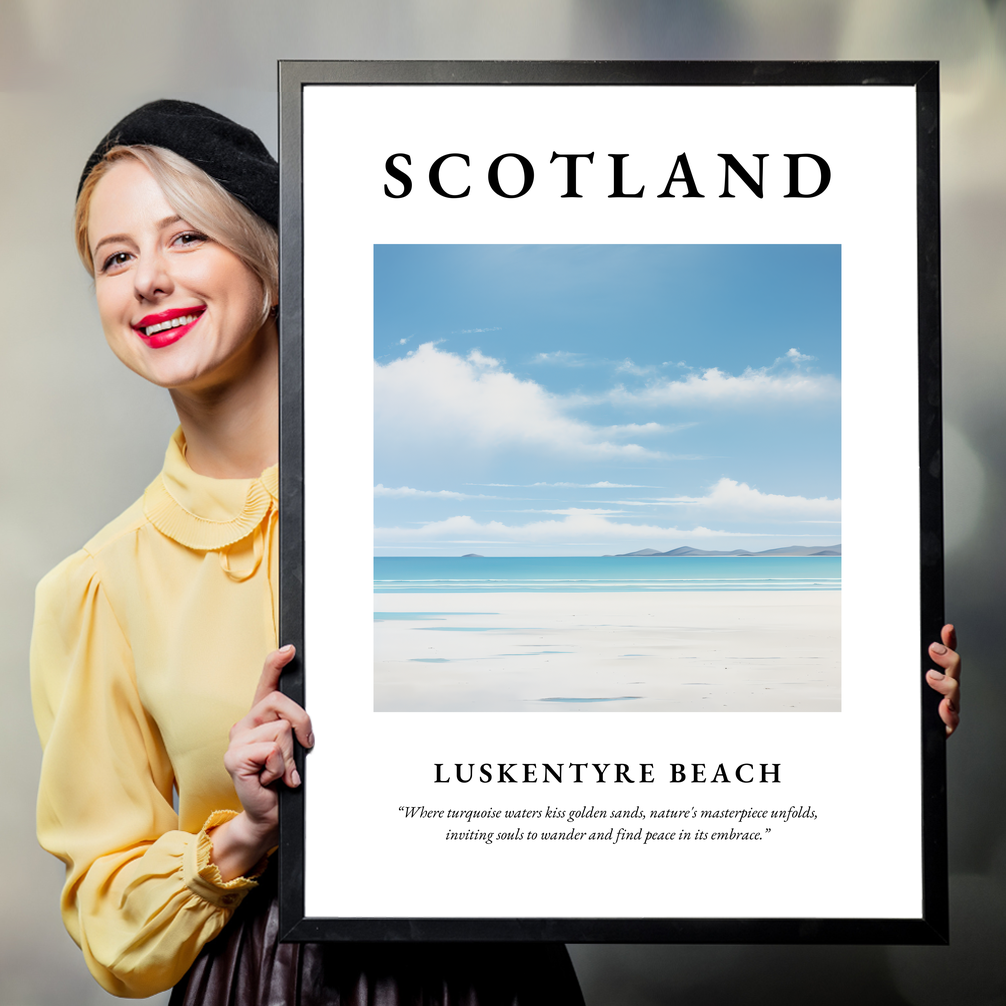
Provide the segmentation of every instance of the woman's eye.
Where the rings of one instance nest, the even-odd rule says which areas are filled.
[[[107,272],[115,270],[129,261],[130,257],[129,253],[125,252],[119,252],[111,255],[104,260],[101,272]]]
[[[198,232],[190,231],[178,235],[174,240],[175,246],[188,247],[205,242],[207,240],[206,236]]]

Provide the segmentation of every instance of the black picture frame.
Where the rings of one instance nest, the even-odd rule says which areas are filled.
[[[938,696],[924,684],[928,644],[939,637],[944,608],[943,577],[940,316],[939,135],[939,74],[936,62],[525,62],[281,61],[279,68],[281,194],[280,220],[281,446],[281,566],[280,641],[295,643],[299,653],[282,678],[283,691],[311,711],[309,672],[311,654],[305,647],[304,565],[312,560],[304,545],[304,431],[302,139],[302,99],[307,86],[375,85],[519,87],[529,85],[597,85],[792,87],[910,87],[915,93],[918,280],[918,368],[921,631],[917,650],[922,719],[919,731],[922,793],[918,838],[921,848],[923,901],[918,918],[444,918],[314,917],[305,914],[305,808],[312,796],[311,759],[298,749],[297,759],[304,785],[296,791],[282,790],[279,866],[281,932],[286,941],[503,941],[868,944],[936,944],[948,942],[948,905],[944,728],[937,715]]]

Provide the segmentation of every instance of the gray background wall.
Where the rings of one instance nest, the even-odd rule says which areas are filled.
[[[4,0],[0,5],[0,286],[3,303],[0,412],[0,546],[2,550],[0,679],[7,714],[0,735],[3,823],[0,833],[0,1006],[98,1003],[109,999],[91,980],[58,918],[59,867],[34,844],[33,809],[39,752],[30,713],[26,666],[34,584],[42,574],[134,499],[157,470],[174,418],[166,396],[124,371],[104,345],[87,278],[75,258],[69,231],[77,174],[96,140],[125,112],[148,99],[170,96],[199,100],[253,127],[275,148],[275,61],[279,58],[454,58],[941,59],[943,88],[943,231],[948,569],[948,615],[960,628],[966,659],[965,725],[950,745],[949,786],[953,945],[949,948],[574,947],[573,953],[589,1006],[790,1002],[987,1005],[1006,1002],[1006,780],[1003,732],[1006,683],[1001,672],[999,617],[1004,581],[1006,462],[1006,342],[1001,335],[1006,313],[1006,4],[988,0],[488,0],[297,0]]]

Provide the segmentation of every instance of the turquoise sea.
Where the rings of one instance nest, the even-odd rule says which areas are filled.
[[[374,560],[374,593],[586,592],[623,591],[738,591],[841,590],[841,557],[676,557],[664,558],[630,557],[379,557]]]

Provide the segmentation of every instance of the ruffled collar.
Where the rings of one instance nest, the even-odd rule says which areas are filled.
[[[162,471],[146,490],[143,499],[145,517],[161,532],[186,547],[200,551],[213,551],[223,549],[245,538],[257,528],[271,508],[275,509],[278,502],[278,465],[267,468],[258,479],[215,479],[195,473],[186,462],[184,437],[179,426],[169,442]]]

